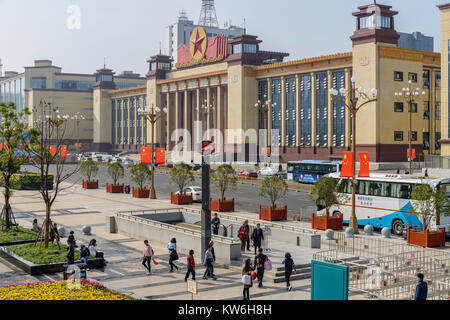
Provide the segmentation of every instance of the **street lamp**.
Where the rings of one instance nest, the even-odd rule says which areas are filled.
[[[85,120],[85,117],[78,112],[73,116],[72,115],[71,120],[74,120],[75,122],[77,138],[77,149],[80,145],[80,135],[79,131],[80,123],[81,121]],[[81,147],[80,148],[81,150]]]
[[[413,88],[411,79],[409,82],[409,87],[402,88],[402,91],[394,93],[396,99],[400,99],[407,103],[409,107],[409,135],[408,135],[410,155],[408,159],[409,165],[409,174],[411,175],[413,174],[412,167],[412,160],[413,162],[412,153],[412,106],[419,101],[420,97],[426,95],[426,92],[421,90],[420,87]]]
[[[211,113],[213,115],[213,119],[212,120],[214,124],[214,115],[215,109],[214,102],[213,100],[213,104],[209,104],[208,106],[208,100],[204,100],[204,103],[199,107],[198,105],[196,109],[198,113],[199,112],[203,112],[202,113],[201,119],[203,120],[203,113],[206,114],[207,118],[207,120]],[[205,129],[208,133],[208,138],[209,140],[209,132],[208,132],[209,128]],[[208,120],[207,123],[208,125]]]
[[[371,89],[369,97],[369,91],[362,87],[356,88],[357,79],[354,75],[351,79],[351,89],[349,93],[346,88],[341,88],[339,91],[335,89],[330,89],[330,93],[332,97],[332,101],[338,102],[348,108],[352,116],[352,144],[353,162],[352,185],[352,214],[350,220],[349,226],[354,229],[355,234],[358,234],[358,224],[356,214],[356,116],[358,111],[367,104],[377,101],[378,92],[376,88]],[[339,93],[342,97],[346,97],[350,94],[350,102],[348,105],[345,101],[338,97]],[[363,101],[363,102],[358,105],[359,100]]]
[[[162,117],[162,113],[167,114],[168,110],[164,108],[161,113],[161,109],[157,106],[156,107],[153,100],[150,108],[147,107],[138,109],[138,113],[145,121],[149,121],[151,125],[152,135],[152,156],[151,154],[152,159],[151,178],[150,199],[156,199],[156,195],[154,183],[155,159],[155,134],[154,127],[158,120]]]
[[[264,128],[262,128],[267,130],[267,143],[266,147],[270,146],[269,145],[269,138],[268,117],[268,113],[271,108],[275,108],[277,105],[276,103],[272,103],[271,99],[267,99],[267,95],[264,95],[264,98],[265,102],[260,102],[262,101],[258,100],[254,107],[261,111],[262,111],[263,115]],[[265,153],[266,159],[266,163],[268,162],[267,159],[267,148]],[[258,149],[260,144],[259,137],[259,133],[258,136]],[[259,162],[259,153],[260,155],[259,149],[258,151],[258,164]],[[267,113],[267,118],[266,116]]]

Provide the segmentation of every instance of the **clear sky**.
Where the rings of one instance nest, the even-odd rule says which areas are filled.
[[[186,10],[190,19],[198,22],[202,0],[0,0],[0,57],[4,63],[3,71],[10,70],[22,72],[24,66],[32,66],[34,59],[51,59],[55,65],[63,67],[63,72],[92,73],[102,66],[106,56],[107,66],[117,71],[130,70],[143,74],[148,70],[146,59],[158,52],[161,43],[164,51],[165,27],[175,21],[181,8]],[[289,60],[350,51],[352,43],[349,39],[355,28],[355,21],[351,13],[356,11],[357,6],[372,3],[371,0],[215,0],[218,19],[221,26],[230,19],[234,25],[242,25],[246,18],[247,33],[259,36],[263,41],[262,48],[266,50],[287,52],[291,54]],[[400,13],[396,18],[396,31],[408,32],[419,31],[435,38],[435,51],[440,51],[440,16],[436,5],[449,2],[445,0],[378,0],[378,3],[390,5]],[[67,12],[72,4],[80,8],[80,29],[73,28],[77,23],[75,11]],[[67,26],[68,20],[72,30]]]

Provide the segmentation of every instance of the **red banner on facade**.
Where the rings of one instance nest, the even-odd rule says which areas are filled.
[[[75,146],[75,148],[80,149],[82,148],[82,143],[76,143]]]
[[[63,145],[59,147],[59,157],[64,158],[68,157],[67,156],[67,145]]]
[[[141,150],[141,164],[151,164],[152,162],[152,149],[147,147],[142,147]]]
[[[156,150],[155,163],[158,164],[165,164],[165,149],[161,148],[157,148]]]
[[[369,154],[367,153],[359,153],[360,163],[360,171],[358,177],[370,177],[369,158]]]
[[[341,178],[349,178],[353,177],[353,153],[351,152],[344,152],[343,155],[342,167],[341,174]]]
[[[407,158],[410,159],[410,158],[415,159],[416,157],[416,150],[414,149],[412,149],[412,157],[411,154],[411,149],[407,149]]]
[[[54,157],[56,154],[57,146],[49,146],[49,150],[50,154]]]

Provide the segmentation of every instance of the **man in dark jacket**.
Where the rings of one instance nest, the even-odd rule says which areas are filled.
[[[263,230],[261,229],[261,225],[258,223],[256,228],[253,232],[251,238],[252,239],[255,250],[255,256],[257,253],[259,248],[261,248],[262,241],[264,240]]]
[[[258,284],[258,288],[259,288],[263,287],[263,283],[262,285],[264,275],[265,267],[264,269],[264,264],[267,259],[267,256],[263,254],[263,249],[261,248],[259,248],[258,252],[259,252],[257,256],[255,257],[254,261],[254,265],[257,271]]]
[[[427,300],[428,288],[428,286],[426,282],[424,282],[424,275],[420,273],[417,276],[418,281],[418,285],[416,287],[415,296],[415,300],[418,301],[423,301]]]
[[[221,223],[217,213],[216,214],[215,212],[214,217],[211,222],[213,227],[213,233],[214,235],[218,235],[219,231],[219,228]]]
[[[238,230],[238,234],[239,238],[241,241],[241,252],[244,253],[247,245],[247,250],[250,251],[249,248],[249,233],[248,220],[246,220],[243,224]]]

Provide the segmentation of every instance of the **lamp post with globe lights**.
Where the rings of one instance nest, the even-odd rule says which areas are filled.
[[[196,111],[201,113],[201,118],[203,122],[203,114],[207,115],[206,116],[206,119],[210,119],[209,118],[211,114],[213,115],[212,120],[213,124],[214,122],[214,113],[215,111],[214,100],[213,103],[208,105],[208,100],[205,99],[203,104],[199,107],[198,105],[196,109]],[[207,137],[209,140],[209,132],[208,132],[209,128],[207,126],[206,131],[208,134],[208,137]],[[207,123],[208,125],[208,120]]]
[[[264,128],[262,128],[267,130],[266,137],[267,139],[266,144],[267,142],[266,147],[269,147],[269,135],[268,130],[269,132],[268,123],[268,116],[269,110],[274,108],[278,104],[272,102],[270,99],[267,99],[267,95],[264,95],[265,102],[260,101],[259,99],[255,105],[255,107],[263,113],[263,118]],[[268,150],[266,149],[265,155],[266,159],[266,164],[267,162]],[[258,135],[258,148],[259,148],[260,143],[259,138],[259,133]],[[260,153],[258,149],[258,163],[259,163],[259,157]]]
[[[150,199],[156,199],[156,194],[154,181],[155,163],[155,132],[154,128],[157,121],[161,118],[163,114],[167,114],[168,110],[165,107],[162,111],[157,105],[156,107],[153,100],[150,108],[147,107],[138,109],[138,113],[144,120],[149,122],[151,126],[152,138],[152,142],[151,144],[152,148],[151,157],[152,159],[151,178]]]
[[[353,155],[352,192],[352,214],[350,220],[349,226],[354,229],[355,234],[358,234],[358,224],[356,214],[356,117],[359,110],[363,107],[373,102],[376,102],[378,93],[377,89],[373,88],[370,92],[362,87],[356,88],[357,79],[354,75],[351,79],[351,87],[350,91],[342,87],[339,91],[335,89],[330,89],[330,93],[333,101],[340,103],[348,109],[352,116],[352,151]],[[343,97],[347,97],[350,93],[349,103],[347,103],[342,99],[338,97],[339,93]]]
[[[409,143],[409,148],[410,152],[408,160],[409,164],[409,174],[411,175],[413,174],[412,167],[413,156],[412,151],[412,106],[418,102],[421,97],[425,96],[427,93],[419,88],[421,87],[413,88],[411,79],[409,81],[409,87],[402,88],[402,91],[396,92],[394,94],[396,99],[400,99],[406,103],[409,107],[409,133],[408,137]]]
[[[81,121],[85,120],[85,117],[78,112],[73,116],[72,115],[71,120],[74,120],[75,122],[77,138],[77,142],[76,146],[77,150],[78,148],[81,149],[80,142],[80,135],[79,131],[80,123]]]

